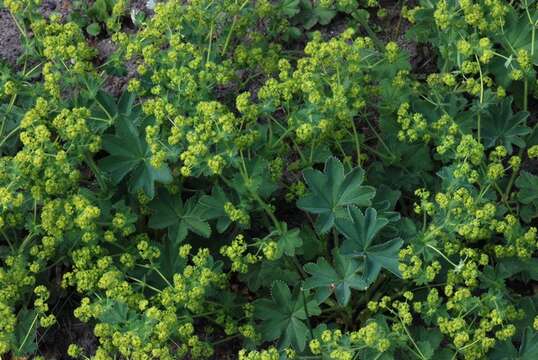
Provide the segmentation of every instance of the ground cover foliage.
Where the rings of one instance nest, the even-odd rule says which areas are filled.
[[[531,0],[430,0],[387,2],[372,0],[173,0],[130,3],[126,0],[72,1],[2,0],[2,22],[21,34],[14,56],[2,58],[0,73],[0,357],[19,359],[230,359],[253,360],[308,359],[338,360],[375,359],[538,359],[537,237],[538,199],[538,137],[536,116],[538,48],[538,2]]]

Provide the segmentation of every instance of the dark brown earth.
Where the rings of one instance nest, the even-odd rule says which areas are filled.
[[[22,54],[22,45],[20,39],[20,33],[10,13],[5,8],[0,11],[0,61],[4,61],[11,65],[15,65],[18,57]]]

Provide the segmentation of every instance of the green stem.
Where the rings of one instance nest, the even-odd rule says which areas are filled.
[[[381,273],[376,280],[367,290],[364,295],[358,301],[353,308],[357,309],[356,314],[356,315],[352,317],[353,319],[357,320],[361,313],[359,310],[362,306],[368,303],[372,298],[372,297],[377,291],[387,278],[383,273]]]
[[[247,188],[253,199],[259,204],[269,217],[273,223],[277,231],[282,235],[282,229],[279,221],[278,221],[269,205],[258,195],[256,191],[252,191],[247,185]],[[247,171],[246,166],[242,152],[240,152],[240,156],[242,165],[242,169],[240,166],[240,172],[244,181],[246,185],[248,181],[248,175]],[[227,184],[229,182],[225,181]]]
[[[102,191],[106,191],[107,189],[106,182],[104,179],[100,170],[93,159],[90,155],[86,153],[85,156],[85,161],[86,163],[93,173],[98,184]]]
[[[34,235],[34,233],[30,232],[25,238],[19,248],[19,252],[20,251],[22,252],[33,237]]]
[[[10,14],[12,18],[16,25],[16,26],[21,34],[24,38],[26,41],[28,38],[28,37],[25,30],[22,27],[17,19],[15,15],[10,12]]]
[[[249,190],[251,195],[258,203],[264,210],[269,217],[273,223],[278,232],[282,234],[282,231],[280,223],[272,211],[267,203],[261,199],[257,193]]]
[[[9,138],[19,130],[20,126],[21,125],[17,126],[4,137],[0,143],[0,147],[2,147]]]
[[[472,346],[473,345],[478,342],[482,340],[480,339],[479,339],[475,340],[475,341],[460,348],[457,350],[460,352],[465,349]]]
[[[230,336],[216,341],[211,343],[213,344],[211,345],[218,345],[235,339],[239,337],[240,335],[238,334],[237,334]]]
[[[152,266],[150,268],[156,272],[165,282],[169,287],[173,287],[172,285],[166,277],[159,271],[157,267],[152,264]]]
[[[529,107],[529,95],[528,97],[529,91],[529,81],[527,77],[525,75],[525,80],[523,83],[523,111],[528,111]]]
[[[221,56],[225,56],[224,55],[226,52],[228,46],[231,39],[231,36],[235,28],[237,21],[237,19],[239,15],[235,15],[230,29],[227,36],[223,49],[221,52]],[[245,2],[240,6],[239,11],[241,11],[246,5],[250,0],[245,0]]]
[[[307,162],[306,158],[298,145],[292,137],[291,140],[299,155],[303,164],[306,164]]]
[[[144,287],[146,287],[158,293],[162,293],[162,291],[161,290],[154,287],[146,283],[146,282],[136,278],[135,277],[127,276],[127,278],[132,280],[141,285]]]
[[[396,317],[397,317],[401,324],[407,336],[411,342],[414,347],[416,351],[415,355],[416,355],[421,359],[426,360],[426,358],[414,340],[407,328],[407,327],[403,321],[397,313],[391,309],[387,309]],[[411,348],[408,349],[412,350]]]
[[[444,259],[450,264],[456,268],[460,267],[453,262],[443,253],[435,247],[429,244],[426,244],[427,247],[435,251],[436,252]]]
[[[484,85],[483,76],[481,68],[480,62],[477,56],[475,55],[477,65],[478,65],[480,77],[480,109],[478,113],[477,120],[477,139],[480,144],[481,141],[481,114],[483,101],[484,91]]]
[[[378,140],[383,146],[386,150],[391,158],[394,159],[397,157],[395,156],[387,145],[375,129],[369,120],[368,121],[368,118],[365,119],[368,125]]]
[[[391,161],[394,159],[389,156],[388,156],[365,144],[363,144],[363,148],[374,154],[380,158],[387,161]]]
[[[5,231],[1,231],[1,233],[4,238],[8,244],[10,248],[10,249],[13,253],[15,250],[15,249],[13,245],[7,236],[4,232]]]
[[[211,25],[209,35],[209,40],[208,51],[207,56],[206,63],[209,63],[210,59],[211,52],[212,46],[213,32],[214,22],[212,22]]]
[[[27,71],[24,75],[25,79],[26,78],[31,75],[34,71],[42,65],[42,63],[39,63]]]
[[[513,186],[516,177],[518,173],[517,171],[513,170],[512,174],[507,185],[504,195],[501,199],[505,202],[509,200],[509,196]],[[528,83],[527,78],[525,78],[524,85],[523,110],[528,112]],[[529,138],[533,136],[536,129],[538,125],[538,122],[533,128],[530,134],[529,133]],[[520,148],[517,156],[521,157],[523,155],[525,148]],[[533,56],[534,50],[533,48],[530,55]],[[534,35],[534,28],[533,33]]]
[[[291,257],[293,262],[295,266],[299,272],[302,278],[305,279],[308,277],[304,270],[303,269],[299,261],[295,255]]]
[[[23,340],[18,348],[18,351],[22,351],[21,350],[24,346],[25,345],[36,322],[38,317],[38,315],[36,315],[33,320],[30,327],[29,328],[23,339]]]
[[[357,160],[357,165],[360,166],[361,166],[361,158],[360,143],[357,130],[355,124],[355,123],[352,119],[351,124],[352,122],[353,136],[355,144]]]

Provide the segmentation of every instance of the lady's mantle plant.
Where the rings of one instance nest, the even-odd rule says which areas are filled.
[[[370,0],[206,0],[149,2],[143,11],[122,0],[99,0],[48,13],[39,0],[2,0],[0,6],[20,33],[21,53],[15,65],[0,62],[0,356],[17,358],[144,359],[232,359],[249,360],[313,359],[538,359],[537,234],[538,202],[538,136],[535,113],[538,84],[536,79],[538,4],[535,0],[432,0],[386,6]],[[81,322],[93,338],[93,347],[76,337],[52,350],[47,338],[65,338],[62,327]],[[104,42],[113,47],[113,52],[102,51]]]

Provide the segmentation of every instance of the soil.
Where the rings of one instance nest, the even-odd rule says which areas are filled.
[[[20,33],[15,23],[8,10],[2,9],[0,12],[0,61],[3,61],[13,66],[17,63],[17,58],[22,54],[22,45],[20,39]]]
[[[66,360],[71,359],[67,354],[67,349],[69,345],[73,343],[79,345],[86,354],[94,354],[98,344],[98,339],[94,336],[92,326],[81,322],[75,319],[64,319],[59,321],[59,326],[52,327],[50,331],[41,335],[39,346],[41,354],[46,360]]]
[[[121,76],[107,75],[103,88],[107,92],[116,97],[121,95],[126,88],[127,84],[131,78],[135,76],[136,70],[135,72],[136,67],[133,61],[126,62],[127,76]],[[100,40],[93,46],[98,50],[98,55],[96,60],[99,65],[104,63],[109,57],[112,54],[116,51],[116,46],[109,37],[104,39]]]

